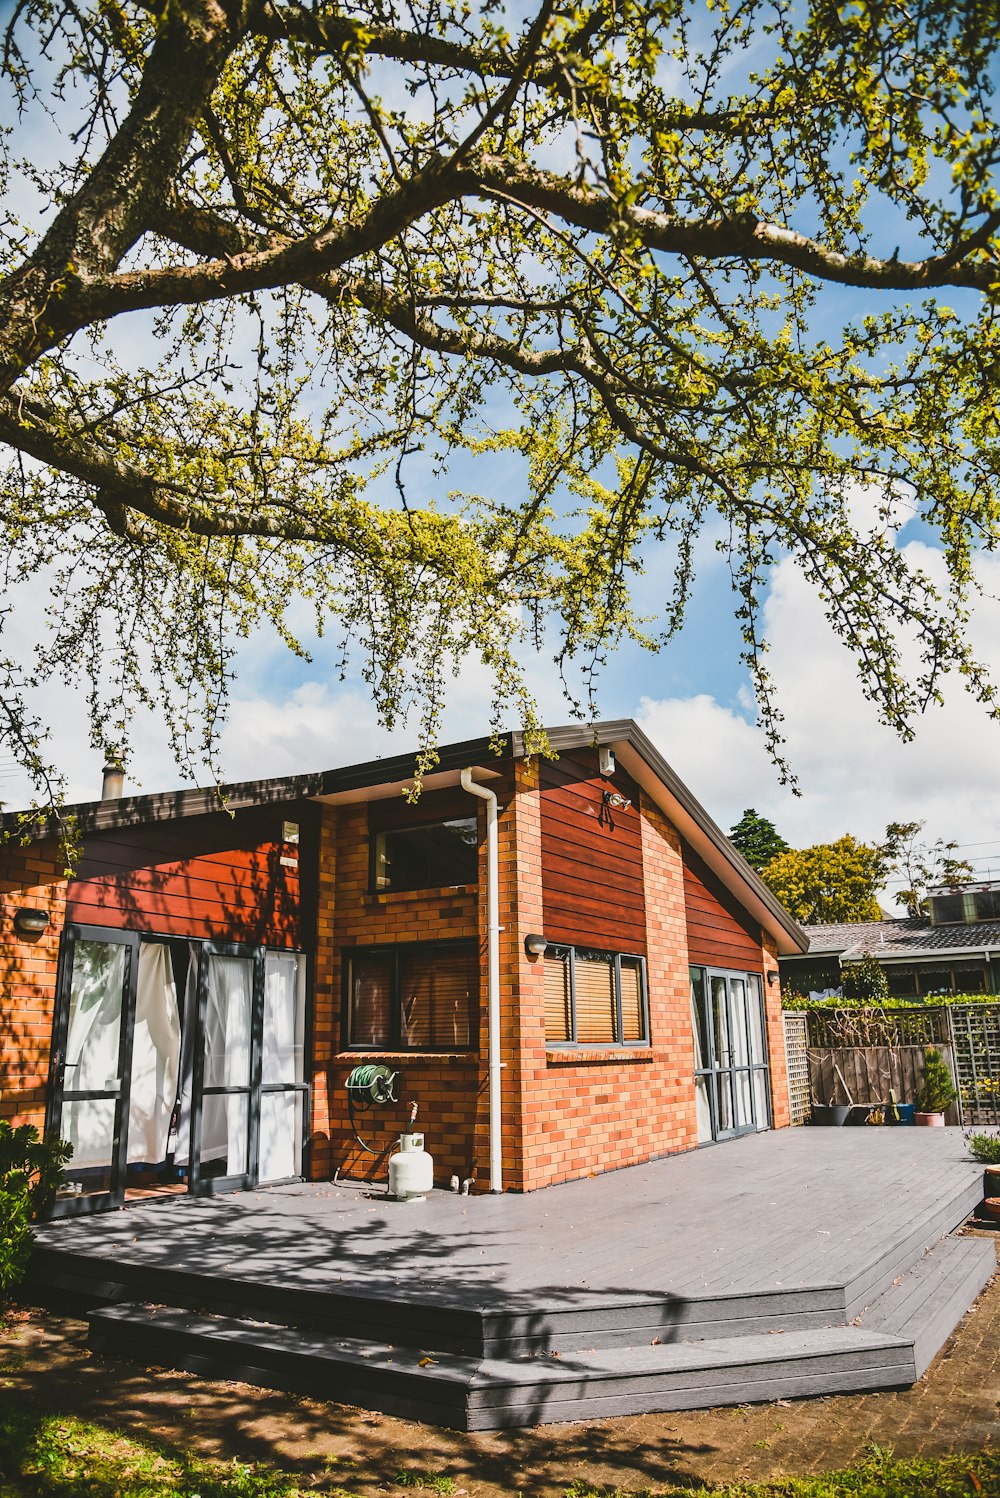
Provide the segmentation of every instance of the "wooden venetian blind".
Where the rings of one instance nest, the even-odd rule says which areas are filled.
[[[424,948],[415,948],[401,954],[399,980],[400,1021],[402,1042],[406,1048],[446,1049],[467,1048],[477,1036],[479,973],[478,953],[474,945],[458,947],[437,947],[429,944]]]
[[[618,1042],[613,960],[599,957],[586,957],[578,953],[575,955],[574,974],[576,1029],[576,1040],[580,1045],[609,1043],[613,1044]]]
[[[545,1036],[548,1043],[563,1043],[572,1041],[572,1015],[568,955],[545,955],[544,960]]]
[[[624,1042],[636,1042],[645,1039],[645,1028],[640,963],[623,958],[620,963],[620,973],[623,1038]]]
[[[374,1049],[389,1049],[392,1045],[392,999],[394,972],[393,955],[364,954],[353,957],[351,963],[349,1028],[349,1044],[356,1046],[368,1046]]]

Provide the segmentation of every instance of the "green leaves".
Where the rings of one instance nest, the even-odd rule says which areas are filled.
[[[662,647],[682,626],[702,530],[721,537],[735,592],[744,653],[771,753],[788,778],[762,620],[772,563],[791,554],[812,581],[878,712],[904,736],[951,671],[996,715],[995,691],[966,641],[979,552],[1000,540],[999,126],[991,89],[1000,18],[931,4],[841,7],[821,0],[795,14],[775,0],[699,6],[680,0],[541,9],[517,29],[496,5],[442,0],[398,24],[377,6],[237,5],[228,16],[200,2],[161,18],[136,2],[96,0],[89,10],[26,0],[11,25],[4,69],[30,117],[38,37],[48,37],[68,113],[59,159],[41,169],[5,142],[8,194],[44,194],[59,212],[0,230],[0,436],[11,448],[0,532],[10,578],[52,580],[49,632],[20,678],[10,742],[51,800],[28,703],[34,684],[90,676],[93,742],[126,754],[131,702],[159,703],[186,773],[213,771],[236,643],[266,624],[301,654],[308,623],[334,633],[360,660],[385,723],[417,706],[423,765],[432,762],[444,684],[454,661],[478,652],[496,678],[495,719],[512,710],[534,722],[523,658],[541,639],[552,642],[575,711],[594,715],[601,665],[623,637]],[[910,564],[900,542],[914,519],[947,563],[943,577]],[[630,591],[642,570],[664,577],[657,618],[637,618]],[[132,335],[128,357],[114,357],[119,328]]]

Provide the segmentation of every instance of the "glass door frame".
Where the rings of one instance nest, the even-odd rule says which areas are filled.
[[[712,1139],[699,1141],[703,1144],[719,1142],[771,1128],[770,1071],[767,1046],[767,1021],[761,975],[743,970],[733,970],[692,964],[703,976],[701,1003],[704,1007],[702,1034],[707,1043],[708,1054],[703,1065],[694,1070],[695,1082],[705,1080],[711,1116]],[[724,980],[726,998],[725,1013],[730,1039],[737,1020],[741,1021],[746,1042],[747,1063],[733,1065],[734,1046],[730,1046],[726,1064],[717,1056],[712,994],[712,979]],[[737,1117],[736,1073],[747,1076],[750,1118],[748,1122],[723,1129],[720,1125],[720,1086],[728,1087],[730,1121]],[[759,1009],[762,1060],[752,1060],[755,1031],[751,1022],[750,1005],[756,999]],[[764,1118],[758,1118],[758,1097],[755,1076],[763,1073]],[[734,989],[733,979],[743,984],[742,1005]],[[693,1006],[699,1002],[691,985]],[[697,1016],[692,1014],[693,1023],[697,1024]]]
[[[50,1217],[75,1216],[121,1207],[125,1200],[132,1057],[138,976],[139,933],[77,924],[69,924],[64,928],[60,948],[49,1077],[50,1083],[45,1132],[58,1135],[61,1128],[64,1102],[115,1101],[108,1190],[82,1196],[56,1197],[46,1213]],[[72,996],[72,978],[76,943],[87,941],[126,948],[122,988],[118,1054],[120,1083],[116,1090],[74,1089],[66,1087],[66,1057]],[[72,1162],[65,1171],[72,1175]]]
[[[303,1124],[303,1154],[308,1130],[310,1084],[305,1079],[305,1054],[303,1058],[303,1080],[299,1083],[262,1083],[266,956],[271,953],[294,956],[306,964],[307,981],[303,997],[307,1009],[303,1019],[303,1038],[308,1043],[309,1028],[308,981],[308,956],[302,951],[215,940],[199,942],[195,1030],[193,1050],[189,1160],[189,1190],[192,1195],[206,1195],[255,1188],[259,1183],[261,1102],[264,1094],[293,1093],[302,1096]],[[213,956],[252,960],[249,1082],[240,1086],[205,1086],[205,1034],[208,1000],[208,959]],[[210,1177],[202,1171],[201,1153],[204,1096],[247,1096],[247,1143],[245,1172]],[[300,1173],[264,1183],[268,1186],[303,1180],[304,1159],[300,1159]]]

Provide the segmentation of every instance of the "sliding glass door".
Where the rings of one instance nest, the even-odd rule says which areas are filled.
[[[695,1084],[699,1142],[722,1139],[766,1128],[770,1122],[768,1072],[761,984],[759,975],[696,967],[691,969],[692,1016],[695,1045]]]
[[[88,927],[69,927],[64,934],[53,1042],[52,1085],[48,1127],[69,1141],[73,1150],[54,1208],[55,1216],[119,1206],[129,1199],[179,1191],[211,1192],[289,1180],[301,1176],[308,1092],[305,1076],[306,959],[302,954],[210,942],[191,942]]]
[[[128,933],[111,933],[98,928],[76,927],[67,929],[61,957],[60,985],[63,1001],[58,1008],[53,1038],[50,1127],[73,1147],[55,1209],[94,1210],[122,1203],[126,1163],[128,1076],[131,1062],[138,947],[138,938]]]
[[[305,958],[300,954],[248,949],[228,944],[205,943],[199,956],[198,1021],[192,1082],[191,1190],[204,1193],[288,1180],[300,1175],[307,1089],[304,1076]]]

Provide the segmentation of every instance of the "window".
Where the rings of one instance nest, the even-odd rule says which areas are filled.
[[[915,971],[911,969],[903,969],[890,966],[884,969],[887,980],[889,996],[893,998],[916,998],[917,992],[917,980]]]
[[[936,896],[931,900],[932,921],[934,925],[942,924],[961,923],[965,921],[965,902],[964,895],[959,893],[945,896]]]
[[[376,891],[405,891],[476,883],[478,878],[478,826],[476,816],[471,816],[401,828],[381,830],[374,834],[372,881]]]
[[[570,1045],[584,1046],[639,1045],[647,1043],[645,963],[643,959],[570,947],[550,946],[544,955],[545,1027],[546,1043],[551,1046]]]
[[[994,889],[975,892],[974,899],[975,917],[977,921],[995,921],[1000,920],[1000,890]]]
[[[359,950],[345,954],[345,1024],[349,1049],[447,1051],[471,1049],[478,1044],[479,1000],[479,953],[475,942],[425,943]]]

